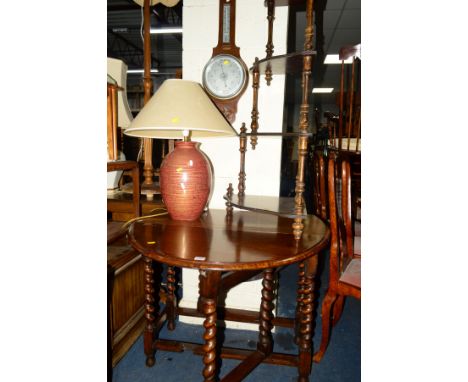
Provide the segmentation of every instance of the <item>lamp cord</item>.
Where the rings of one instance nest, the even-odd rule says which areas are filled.
[[[144,19],[144,15],[143,11],[144,7],[142,6],[140,7],[141,13],[141,18],[140,29],[140,33],[143,45],[144,47],[144,38],[143,31]]]
[[[163,212],[158,213],[150,215],[146,215],[141,217],[136,217],[131,219],[127,221],[123,224],[122,229],[126,229],[131,223],[135,221],[139,221],[150,218],[155,217],[166,215],[168,214],[167,209],[163,208],[156,208],[150,211],[151,212],[158,210],[163,210]]]

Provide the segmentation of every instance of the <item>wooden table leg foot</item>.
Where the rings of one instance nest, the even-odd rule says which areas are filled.
[[[146,362],[145,363],[147,367],[151,367],[155,365],[156,362],[154,354],[153,356],[149,356],[146,358]]]

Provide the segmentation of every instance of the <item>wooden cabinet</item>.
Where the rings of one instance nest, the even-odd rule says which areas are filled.
[[[112,340],[112,364],[114,367],[141,334],[144,328],[144,267],[141,254],[134,250],[126,244],[126,239],[122,240],[124,241],[108,246],[107,259],[108,263],[113,269],[112,295],[110,299],[110,306],[109,310],[110,322],[110,333]]]

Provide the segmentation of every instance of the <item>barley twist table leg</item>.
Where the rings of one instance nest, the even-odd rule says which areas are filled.
[[[173,266],[168,266],[167,273],[167,296],[166,301],[167,311],[168,323],[167,327],[171,331],[175,329],[176,304],[175,293],[174,294],[175,288],[175,271]]]
[[[204,355],[203,359],[204,367],[203,372],[204,382],[211,382],[216,380],[216,365],[217,361],[216,346],[216,328],[217,314],[216,310],[218,293],[221,279],[221,271],[206,271],[200,270],[199,285],[200,291],[199,305],[201,310],[205,317],[203,325],[205,329],[204,336],[203,336],[205,343],[203,347]]]
[[[302,305],[300,309],[299,344],[299,373],[298,382],[305,382],[309,381],[309,377],[312,365],[312,342],[314,318],[313,314],[315,295],[315,279],[317,268],[318,256],[314,256],[306,261],[304,279],[303,296]]]
[[[155,364],[155,350],[153,346],[155,335],[154,331],[155,311],[155,300],[154,296],[155,292],[154,285],[154,278],[153,276],[154,272],[151,259],[144,257],[144,280],[145,284],[144,288],[145,292],[145,312],[146,324],[144,334],[144,350],[146,357],[146,365],[150,367]]]
[[[300,316],[300,312],[303,305],[305,276],[304,268],[305,266],[303,261],[299,265],[298,281],[297,296],[296,300],[295,323],[295,333],[294,340],[297,345],[299,342],[299,334]]]
[[[216,304],[214,300],[202,299],[203,312],[205,316],[205,320],[203,324],[205,331],[203,336],[205,343],[203,347],[205,354],[203,358],[204,367],[203,371],[204,381],[214,381],[216,374]]]
[[[271,332],[273,326],[272,322],[274,305],[272,301],[274,297],[273,289],[274,285],[273,274],[273,269],[265,269],[262,284],[262,294],[260,310],[259,335],[257,349],[268,355],[273,350],[273,340]]]

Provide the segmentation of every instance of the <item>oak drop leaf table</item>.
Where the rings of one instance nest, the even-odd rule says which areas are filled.
[[[156,349],[179,351],[190,348],[197,354],[203,355],[203,381],[217,381],[217,357],[243,359],[241,363],[224,377],[222,381],[240,381],[262,362],[298,367],[298,382],[308,381],[312,363],[313,307],[318,255],[328,244],[330,233],[328,227],[317,216],[307,215],[303,218],[304,229],[301,239],[295,241],[291,226],[291,219],[274,215],[238,210],[226,214],[226,210],[211,210],[192,222],[176,221],[167,216],[138,220],[130,226],[128,236],[131,245],[143,254],[145,265],[145,309],[146,325],[144,335],[144,346],[147,366],[154,366]],[[297,296],[296,318],[273,317],[274,273],[279,267],[300,262]],[[241,349],[219,348],[216,343],[217,319],[259,323],[257,350],[253,351]],[[260,313],[218,307],[218,297],[234,286],[251,278],[263,272]],[[167,320],[169,330],[175,329],[175,317],[177,313],[204,317],[204,345],[158,339],[158,332]],[[177,308],[174,291],[174,266],[200,270],[198,309]],[[299,349],[298,355],[273,353],[273,340],[271,332],[273,325],[295,328],[295,339]],[[160,294],[155,292],[155,266],[158,262],[168,265],[166,303],[164,308],[159,312],[159,304],[156,300]]]

